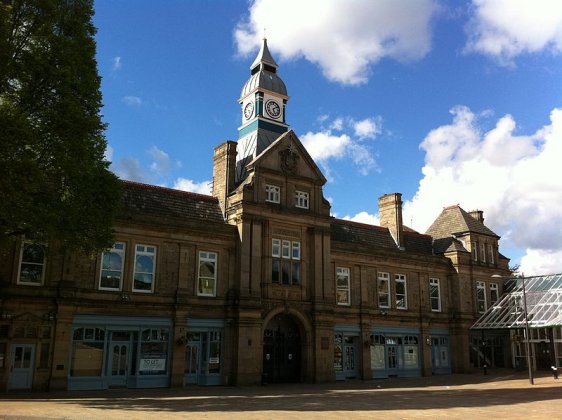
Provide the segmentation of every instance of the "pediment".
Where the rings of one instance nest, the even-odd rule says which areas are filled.
[[[29,312],[24,312],[26,313],[19,314],[15,316],[12,318],[14,323],[21,324],[29,324],[27,325],[33,324],[40,323],[43,319],[34,314]]]
[[[281,173],[289,177],[305,178],[318,185],[325,185],[326,179],[295,133],[291,130],[281,136],[270,145],[259,155],[249,163],[246,167],[249,173],[254,171],[258,168]]]

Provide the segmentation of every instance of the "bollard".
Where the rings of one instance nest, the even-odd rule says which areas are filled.
[[[484,364],[483,367],[484,375],[487,375],[487,364]]]
[[[552,374],[553,372],[553,377],[554,379],[558,379],[558,374],[557,367],[555,366],[551,366]]]

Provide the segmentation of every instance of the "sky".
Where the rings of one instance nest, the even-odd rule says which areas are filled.
[[[211,189],[213,148],[227,140],[237,140],[241,117],[239,97],[264,35],[288,90],[287,121],[327,177],[324,194],[331,203],[333,216],[378,225],[378,197],[386,193],[402,192],[404,224],[424,233],[445,207],[458,204],[467,211],[482,209],[486,225],[501,237],[500,250],[523,275],[562,273],[562,177],[558,166],[562,157],[562,4],[557,0],[306,0],[221,1],[217,0],[96,0],[95,15],[98,69],[102,78],[103,118],[107,125],[107,157],[114,172],[123,179],[209,194]]]

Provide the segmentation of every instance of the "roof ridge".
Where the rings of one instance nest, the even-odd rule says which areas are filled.
[[[188,191],[180,190],[168,187],[164,187],[150,184],[127,180],[120,180],[125,184],[138,187],[149,190],[157,191],[184,196],[189,196],[193,198],[196,198],[209,201],[216,202],[219,200],[217,198],[210,195],[196,193]]]

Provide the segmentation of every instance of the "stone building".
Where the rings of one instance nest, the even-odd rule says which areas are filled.
[[[458,206],[445,208],[425,235],[403,225],[401,193],[390,193],[379,198],[380,227],[333,218],[322,190],[327,180],[286,122],[287,90],[277,73],[277,65],[264,42],[239,99],[242,121],[237,142],[228,141],[214,148],[212,197],[125,181],[122,211],[115,224],[115,245],[95,258],[57,251],[55,246],[37,245],[23,239],[0,249],[0,389],[103,389],[113,387],[179,387],[188,385],[251,384],[282,382],[321,382],[352,378],[364,379],[468,372],[472,369],[470,325],[502,294],[502,283],[491,277],[508,275],[508,260],[498,250],[499,237],[484,225],[482,211],[468,213]]]

